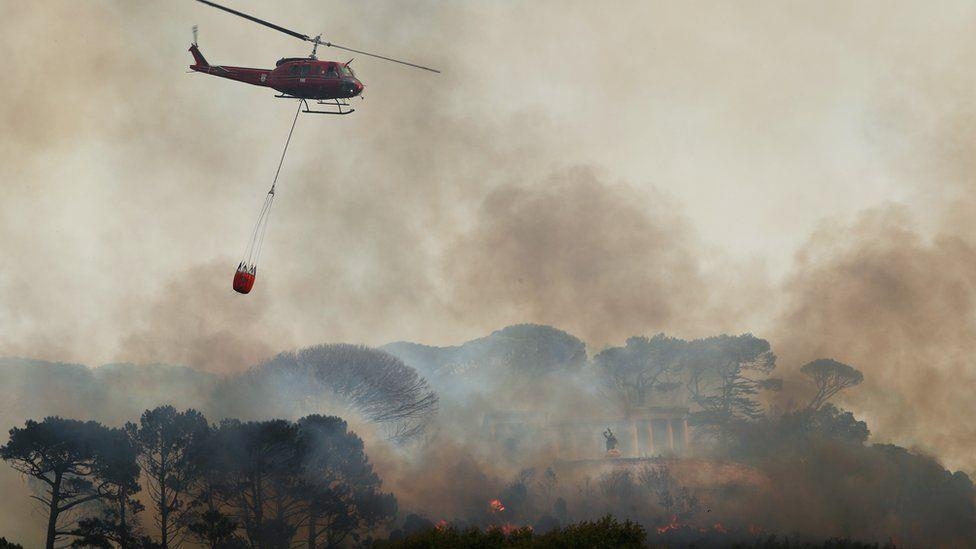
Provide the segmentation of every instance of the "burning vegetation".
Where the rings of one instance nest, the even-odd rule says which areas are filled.
[[[789,537],[792,548],[832,538],[910,546],[959,547],[976,535],[976,492],[967,474],[947,471],[934,459],[893,445],[873,442],[867,424],[830,400],[865,379],[856,368],[828,358],[784,367],[807,377],[805,385],[783,383],[774,373],[783,370],[768,342],[750,334],[687,340],[666,336],[636,337],[587,357],[585,344],[569,334],[544,326],[512,326],[460,347],[440,348],[398,343],[381,350],[335,345],[284,353],[244,374],[220,378],[185,368],[116,366],[93,369],[20,360],[1,362],[11,395],[2,418],[14,427],[0,453],[9,466],[0,478],[6,493],[38,498],[45,521],[11,534],[34,545],[65,543],[128,547],[315,547],[546,546],[716,546]],[[773,410],[768,397],[785,393],[801,405]],[[40,398],[50,387],[70,387],[72,396],[55,401]],[[180,406],[200,408],[202,412],[165,406],[132,413],[136,405],[158,405],[175,399]]]

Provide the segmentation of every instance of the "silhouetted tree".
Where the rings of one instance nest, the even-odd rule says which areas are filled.
[[[362,532],[395,515],[396,501],[392,494],[381,492],[381,481],[369,462],[361,439],[348,430],[346,422],[337,417],[313,415],[301,419],[297,425],[304,454],[302,459],[303,485],[306,501],[304,522],[308,549],[319,547],[339,547],[349,536],[358,541]]]
[[[123,498],[120,493],[120,498],[106,505],[100,516],[80,519],[77,527],[70,533],[77,538],[72,542],[71,547],[87,547],[131,549],[144,549],[161,547],[150,538],[142,534],[141,530],[132,518],[143,510],[142,504],[126,494]]]
[[[215,434],[214,450],[219,452],[216,472],[219,476],[217,487],[221,502],[232,516],[240,522],[251,545],[258,548],[288,547],[289,542],[295,534],[302,509],[302,502],[299,496],[302,453],[295,424],[284,420],[276,420],[261,422],[243,422],[229,420],[221,423]]]
[[[77,537],[71,546],[84,547],[111,547],[112,542],[122,549],[131,549],[157,546],[148,537],[143,536],[136,517],[144,508],[143,504],[132,496],[142,490],[137,481],[139,476],[139,468],[135,458],[136,452],[130,441],[120,436],[114,436],[112,443],[121,445],[107,454],[106,459],[104,479],[106,497],[98,501],[103,511],[100,516],[81,519],[71,534]],[[113,430],[117,435],[122,431]]]
[[[199,474],[199,453],[204,451],[203,442],[210,433],[209,426],[203,415],[192,409],[179,413],[173,406],[164,406],[143,412],[138,425],[130,422],[126,425],[125,430],[138,451],[138,460],[147,481],[147,487],[154,511],[154,521],[160,532],[160,545],[165,548],[175,541],[178,545],[184,522],[182,518],[189,508],[189,503],[186,499],[187,491]]]
[[[805,421],[808,429],[813,435],[854,444],[863,445],[868,439],[870,432],[866,422],[859,420],[849,411],[842,410],[829,403],[814,410],[797,412],[801,421]],[[789,424],[789,414],[782,419],[785,426]]]
[[[762,389],[779,389],[782,385],[780,380],[766,377],[775,367],[775,357],[768,342],[749,334],[737,336],[725,335],[692,341],[682,359],[688,371],[687,385],[690,395],[702,409],[693,416],[697,424],[709,428],[724,429],[737,420],[755,420],[763,415],[762,407],[755,397]]]
[[[682,522],[690,520],[700,509],[699,500],[685,487],[679,485],[666,466],[652,467],[645,466],[637,474],[639,484],[644,488],[652,492],[656,498],[657,502],[665,512],[664,521],[672,521],[676,519]]]
[[[828,400],[842,390],[860,384],[863,380],[863,374],[853,367],[831,359],[819,359],[808,363],[801,367],[801,372],[811,378],[817,387],[817,391],[808,405],[808,409],[818,409]]]
[[[207,435],[194,444],[196,450],[191,454],[194,468],[196,473],[187,487],[188,507],[181,517],[180,522],[188,536],[198,543],[214,549],[219,547],[232,546],[239,539],[236,535],[241,526],[237,516],[230,514],[223,502],[225,495],[231,492],[233,477],[224,468],[225,457],[222,437],[218,436],[219,429],[210,427]]]
[[[186,530],[189,537],[201,544],[211,549],[218,549],[231,546],[233,541],[237,540],[235,534],[239,527],[233,519],[216,508],[208,508],[194,517],[192,521],[188,521]]]
[[[536,471],[533,467],[521,470],[509,484],[500,492],[499,497],[505,508],[504,514],[505,520],[520,521],[528,521],[537,514],[536,504],[531,489],[536,482]]]
[[[686,341],[659,334],[651,338],[643,337],[630,337],[624,347],[614,347],[605,349],[594,357],[594,362],[603,380],[605,386],[627,406],[646,406],[648,402],[648,393],[655,388],[661,388],[668,384],[674,383],[674,379],[681,364],[680,360],[688,345]]]
[[[195,501],[187,522],[189,531],[196,540],[215,548],[232,541],[239,524],[250,546],[261,548],[292,547],[298,538],[307,547],[338,547],[349,539],[360,541],[364,532],[396,514],[396,502],[393,496],[380,490],[381,482],[367,459],[362,440],[348,429],[346,422],[339,418],[313,415],[294,423],[282,420],[255,422],[225,421],[215,430],[199,460],[200,477],[193,485]]]
[[[435,524],[429,519],[423,516],[414,513],[406,514],[402,527],[391,533],[390,539],[397,539],[417,533],[425,530],[434,528]]]
[[[85,422],[54,417],[49,417],[40,422],[28,420],[23,428],[11,428],[9,440],[0,450],[0,456],[20,472],[38,480],[43,488],[43,492],[32,497],[43,505],[48,518],[47,523],[46,548],[53,549],[56,541],[71,533],[59,520],[67,513],[88,502],[122,498],[138,491],[138,467],[135,462],[135,452],[123,431],[116,429],[110,429],[92,421]]]

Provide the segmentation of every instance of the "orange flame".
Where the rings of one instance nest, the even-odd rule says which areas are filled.
[[[499,499],[492,499],[489,504],[490,510],[493,512],[503,512],[507,508],[503,504]]]
[[[669,523],[663,526],[657,527],[656,529],[659,534],[663,534],[668,532],[672,530],[676,530],[682,527],[678,522],[676,515],[672,515]]]

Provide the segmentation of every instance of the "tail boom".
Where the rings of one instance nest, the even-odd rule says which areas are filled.
[[[196,44],[192,44],[188,51],[193,55],[194,63],[189,68],[194,71],[264,87],[268,86],[267,82],[271,71],[264,69],[241,67],[214,65],[210,65],[199,50]]]

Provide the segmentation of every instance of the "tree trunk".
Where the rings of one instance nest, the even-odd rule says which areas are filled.
[[[128,498],[125,489],[120,489],[119,512],[120,521],[119,522],[119,540],[120,549],[127,549],[129,544],[129,535],[126,522],[126,503]]]
[[[160,466],[160,474],[158,479],[159,487],[159,508],[160,518],[161,540],[161,548],[168,549],[168,525],[169,517],[167,501],[165,475],[166,472],[165,463]]]
[[[316,530],[316,516],[313,512],[309,518],[308,528],[307,549],[315,549],[316,543],[315,541],[317,533]]]
[[[56,473],[54,484],[51,491],[51,495],[46,542],[46,549],[54,549],[57,527],[58,511],[58,507],[60,496],[60,486],[62,479],[62,473]]]

